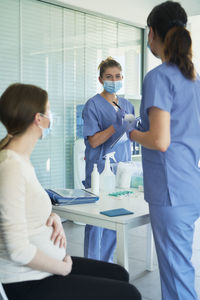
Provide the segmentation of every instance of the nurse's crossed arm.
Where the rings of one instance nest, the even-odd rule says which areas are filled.
[[[91,147],[94,148],[95,148],[107,141],[115,132],[115,130],[113,126],[111,124],[111,126],[104,130],[96,133],[92,136],[89,136],[88,139],[89,142]]]
[[[94,148],[98,147],[99,146],[108,140],[114,133],[119,131],[121,132],[125,132],[127,124],[128,123],[124,122],[123,121],[125,115],[125,111],[122,109],[121,109],[116,112],[116,121],[110,126],[106,129],[102,131],[100,131],[96,133],[92,136],[89,136],[88,139],[91,147]]]
[[[166,111],[160,109],[156,107],[151,107],[148,111],[150,126],[148,131],[144,132],[138,131],[139,130],[134,130],[130,132],[130,139],[135,141],[139,143],[143,146],[150,149],[159,151],[164,152],[166,151],[170,144],[170,113]]]

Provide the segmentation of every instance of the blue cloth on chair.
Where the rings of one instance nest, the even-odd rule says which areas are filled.
[[[80,189],[57,189],[53,190],[49,189],[45,189],[48,194],[51,200],[53,205],[71,205],[80,204],[91,203],[96,202],[99,198],[99,197],[87,191]]]

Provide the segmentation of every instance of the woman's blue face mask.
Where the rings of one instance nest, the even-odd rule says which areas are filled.
[[[52,129],[53,123],[53,117],[51,112],[49,112],[49,116],[46,115],[41,113],[42,116],[49,119],[49,127],[47,128],[43,128],[43,127],[39,125],[39,126],[42,130],[42,134],[40,138],[41,139],[43,139],[47,137],[50,133]]]
[[[147,47],[156,58],[160,58],[158,54],[151,50],[151,48],[149,42],[147,40]]]
[[[111,94],[115,93],[121,89],[122,85],[122,80],[117,80],[119,81],[104,81],[103,86],[106,91]]]

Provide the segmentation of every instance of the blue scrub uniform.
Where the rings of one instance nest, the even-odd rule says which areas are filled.
[[[143,87],[143,96],[141,104],[140,113],[142,121],[142,125],[145,131],[149,131],[149,123],[148,110],[152,107],[156,107],[162,110],[170,113],[170,127],[171,142],[166,152],[162,152],[142,147],[142,155],[144,182],[144,191],[145,199],[149,204],[151,221],[159,263],[162,293],[162,300],[198,300],[194,287],[194,270],[191,262],[192,250],[192,244],[194,229],[194,223],[200,215],[200,77],[193,81],[185,78],[176,66],[164,63],[147,74],[144,80]]]
[[[125,132],[122,136],[122,132],[117,132],[110,137],[105,143],[95,148],[91,147],[88,140],[88,136],[92,136],[96,133],[106,129],[116,121],[116,109],[108,101],[99,94],[98,94],[88,100],[83,109],[84,131],[83,129],[86,148],[85,152],[86,164],[86,180],[83,182],[86,188],[91,188],[91,172],[92,172],[94,163],[96,163],[100,174],[103,171],[105,163],[104,155],[108,153],[115,152],[115,158],[117,162],[122,161],[127,161],[131,160],[131,144]],[[113,261],[113,255],[116,245],[116,233],[115,231],[89,225],[86,225],[85,230],[84,253],[84,257],[111,262]],[[124,98],[118,97],[118,103],[120,107],[124,109],[126,113],[134,114],[134,106]],[[117,143],[115,143],[119,137],[121,137]]]

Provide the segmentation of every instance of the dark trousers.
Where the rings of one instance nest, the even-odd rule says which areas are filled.
[[[72,257],[73,263],[72,272],[66,276],[60,276],[56,275],[50,276],[44,279],[38,280],[19,282],[7,284],[3,284],[4,288],[9,300],[95,300],[109,300],[114,299],[137,300],[141,300],[141,296],[138,290],[132,285],[128,283],[129,277],[128,272],[122,267],[118,265],[84,258]]]

